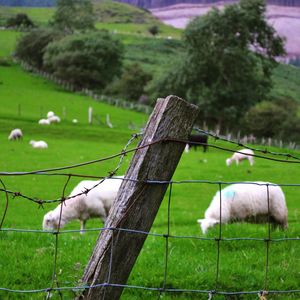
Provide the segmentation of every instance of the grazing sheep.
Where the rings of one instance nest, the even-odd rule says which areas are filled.
[[[52,123],[59,123],[61,121],[60,117],[59,117],[55,115],[54,115],[50,117],[48,117],[49,122]]]
[[[81,224],[81,234],[84,231],[86,222],[89,218],[101,218],[105,222],[112,204],[116,197],[124,176],[119,176],[114,179],[105,179],[104,182],[87,180],[81,181],[72,191],[68,197],[77,196],[66,200],[62,207],[62,213],[60,203],[53,211],[49,211],[44,217],[43,222],[43,230],[58,230],[60,215],[61,214],[60,228],[62,227],[67,223],[74,219],[79,219]],[[77,195],[87,190],[85,189],[91,189],[87,194]],[[92,189],[98,182],[101,182],[99,185]]]
[[[268,210],[270,221],[274,227],[279,226],[283,229],[286,229],[288,225],[287,220],[288,212],[283,191],[280,187],[271,183],[263,182],[251,183],[233,184],[226,187],[221,191],[221,223],[230,223],[242,221],[253,223],[264,223],[268,222]],[[205,234],[209,228],[220,222],[220,192],[218,191],[214,197],[210,205],[205,212],[205,219],[199,219],[198,222],[202,230],[203,234]],[[268,208],[268,201],[269,203],[269,211]],[[269,202],[268,199],[268,193],[269,195]],[[267,189],[267,184],[269,185]]]
[[[226,159],[226,165],[229,166],[230,166],[233,161],[237,162],[236,163],[236,165],[238,165],[240,161],[245,160],[247,159],[249,162],[251,167],[254,163],[254,156],[251,156],[255,154],[254,153],[252,150],[248,149],[241,149],[243,150],[238,150],[238,152],[235,152],[230,158]]]
[[[77,124],[78,122],[78,120],[77,119],[73,119],[72,122],[73,124]]]
[[[8,137],[9,140],[17,140],[22,139],[23,135],[22,131],[20,130],[22,129],[17,128],[15,129],[13,129],[10,133]]]
[[[47,117],[48,119],[54,116],[55,115],[53,111],[49,111],[47,114]]]
[[[32,140],[28,143],[31,144],[33,148],[37,148],[42,149],[48,148],[48,146],[46,142],[44,141],[36,141]]]
[[[50,121],[47,119],[40,119],[38,122],[38,124],[43,125],[50,125]]]
[[[194,147],[196,151],[197,147],[203,147],[203,152],[206,152],[207,149],[208,135],[204,134],[198,134],[196,135],[190,135],[188,139],[189,142],[186,144],[185,151],[186,152],[188,153],[191,147]]]

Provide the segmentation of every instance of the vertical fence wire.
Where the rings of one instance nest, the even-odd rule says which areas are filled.
[[[6,214],[8,209],[9,201],[8,193],[5,185],[2,179],[0,179],[0,182],[3,187],[5,191],[4,194],[5,192],[5,206],[3,214],[1,220],[0,224],[0,228],[1,230],[6,216]]]
[[[55,243],[54,247],[55,249],[54,253],[53,270],[52,277],[51,286],[48,291],[47,294],[46,298],[47,300],[51,298],[51,292],[53,288],[55,284],[59,289],[59,284],[57,276],[57,269],[58,249],[58,244],[59,240],[58,237],[60,230],[61,226],[61,222],[63,206],[65,205],[65,192],[69,182],[70,182],[71,176],[72,175],[69,175],[66,182],[63,187],[60,204],[60,212],[57,230],[53,233],[55,237]],[[61,299],[63,299],[62,292],[58,289],[58,292]]]
[[[269,184],[266,184],[267,200],[268,218],[268,235],[266,239],[266,258],[265,275],[265,279],[264,290],[267,291],[268,289],[268,283],[269,265],[269,251],[271,239],[271,224],[270,205],[270,197]]]
[[[215,288],[216,291],[218,288],[220,268],[220,244],[222,237],[222,184],[220,183],[218,184],[219,190],[219,233],[217,239],[216,237],[217,247],[217,254],[216,269]]]
[[[168,269],[169,251],[169,247],[170,227],[170,219],[171,207],[172,191],[173,185],[172,181],[170,181],[169,186],[168,202],[167,207],[167,233],[163,235],[165,239],[165,257],[164,272],[164,276],[162,289],[159,290],[159,292],[158,299],[159,299],[162,293],[165,292],[165,291],[167,287],[167,277]]]

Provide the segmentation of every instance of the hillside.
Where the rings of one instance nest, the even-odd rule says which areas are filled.
[[[147,9],[152,8],[157,8],[169,6],[179,4],[195,4],[208,5],[225,4],[229,3],[238,2],[237,0],[119,0],[117,1],[123,2],[140,7],[147,8]],[[267,0],[267,3],[271,5],[290,6],[300,6],[300,2],[297,0]]]
[[[175,32],[179,31],[163,23],[150,12],[128,4],[106,0],[94,0],[94,9],[96,21],[96,25],[98,28],[102,28],[99,23],[111,24],[109,23],[118,24],[126,24],[123,29],[118,27],[118,31],[122,31],[129,32],[125,27],[129,24],[136,24],[136,29],[142,33],[147,32],[148,27],[155,25],[159,27],[161,33],[166,32],[167,35],[170,35],[170,31]],[[19,7],[11,6],[0,6],[0,26],[5,26],[7,19],[19,13],[25,13],[39,26],[46,25],[54,13],[55,7],[29,7],[17,6]]]
[[[222,0],[224,1],[216,0],[119,0],[119,2],[127,3],[133,5],[140,7],[147,8],[161,7],[178,4],[186,3],[191,4],[191,3],[198,4],[215,4],[219,2],[226,3],[235,2],[232,0]],[[20,6],[39,7],[43,7],[54,6],[57,0],[0,0],[0,5],[11,6]],[[271,4],[283,6],[300,6],[300,2],[297,0],[267,0],[268,4]]]

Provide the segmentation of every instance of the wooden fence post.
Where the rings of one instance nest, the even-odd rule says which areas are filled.
[[[88,109],[88,124],[91,125],[92,124],[93,116],[93,108],[90,106]]]
[[[116,200],[112,208],[108,219],[105,225],[106,228],[117,228],[113,230],[103,230],[99,236],[95,247],[81,281],[89,286],[100,285],[94,288],[86,289],[83,293],[84,299],[99,299],[114,300],[119,299],[123,291],[123,287],[113,287],[106,284],[126,284],[128,278],[146,238],[146,234],[137,234],[117,229],[121,228],[146,232],[150,230],[160,205],[169,184],[154,184],[144,183],[148,180],[163,180],[167,181],[171,179],[185,147],[183,143],[172,141],[163,141],[136,151],[125,176],[132,180],[124,180],[121,186]],[[159,99],[149,119],[139,146],[163,139],[187,139],[198,113],[198,108],[175,96],[169,96],[165,99]]]

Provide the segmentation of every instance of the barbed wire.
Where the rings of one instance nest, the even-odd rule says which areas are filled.
[[[265,185],[265,183],[255,182],[251,181],[247,182],[243,181],[224,181],[202,180],[168,180],[170,181],[164,180],[140,180],[123,177],[123,178],[113,176],[109,178],[112,179],[126,181],[136,182],[147,184],[169,185],[170,184],[178,185],[187,184],[204,184],[217,185],[222,184],[220,185],[243,184],[249,184],[261,186]],[[39,199],[25,195],[18,191],[12,191],[4,188],[0,188],[0,192],[4,192],[13,196],[13,198],[20,197],[33,202],[39,205],[62,202],[62,200],[66,201],[68,200],[87,193],[95,187],[93,187],[82,192],[72,196],[68,196],[63,199],[62,198],[54,199]],[[269,186],[292,187],[300,187],[300,184],[294,183],[269,183]],[[65,174],[69,177],[82,177],[93,178],[101,180],[108,178],[107,176],[88,176],[90,175],[85,176],[83,175],[77,176],[73,174]],[[95,186],[97,186],[102,183],[100,183]]]
[[[188,140],[184,140],[167,138],[151,142],[128,150],[129,145],[141,134],[137,134],[132,136],[120,153],[109,156],[84,163],[61,167],[25,172],[0,172],[0,176],[22,176],[29,175],[60,176],[66,176],[67,180],[63,186],[60,199],[44,200],[28,196],[16,191],[12,191],[7,189],[2,179],[0,178],[1,186],[0,191],[6,194],[6,203],[0,226],[0,232],[35,233],[53,234],[55,236],[52,278],[50,286],[44,289],[26,290],[8,289],[10,288],[0,287],[0,291],[19,293],[37,293],[46,292],[46,300],[52,296],[51,292],[56,291],[61,299],[63,298],[62,291],[82,291],[86,289],[105,287],[112,287],[147,290],[157,292],[159,297],[164,293],[200,293],[207,294],[210,300],[216,295],[234,295],[255,294],[261,297],[270,294],[286,294],[291,293],[295,294],[300,293],[300,289],[282,290],[268,290],[270,243],[275,242],[300,241],[300,238],[296,237],[273,238],[271,234],[269,187],[274,186],[299,187],[300,184],[283,183],[279,184],[260,182],[234,182],[203,180],[147,180],[141,181],[129,178],[122,178],[121,180],[125,181],[142,182],[148,184],[160,184],[169,185],[169,192],[167,208],[167,232],[162,234],[123,228],[112,228],[107,227],[99,228],[85,229],[85,232],[100,232],[106,230],[118,231],[118,235],[123,232],[158,237],[165,239],[164,264],[163,284],[162,287],[150,287],[110,283],[114,249],[118,246],[113,240],[111,247],[111,253],[109,269],[106,282],[93,285],[83,285],[68,287],[60,286],[57,273],[57,263],[59,235],[63,234],[81,232],[81,230],[62,230],[60,225],[64,203],[69,199],[87,193],[108,178],[113,179],[120,179],[114,176],[123,164],[124,158],[127,154],[153,145],[159,143],[170,141],[187,144]],[[218,185],[220,197],[220,205],[219,228],[217,237],[172,235],[170,227],[171,222],[170,219],[173,186],[177,184],[211,184]],[[262,238],[240,237],[227,238],[223,236],[222,227],[222,186],[230,184],[252,184],[260,186],[266,186],[267,191],[268,211],[268,219],[267,236]],[[214,289],[207,290],[195,289],[180,289],[167,287],[168,277],[169,245],[169,239],[191,239],[207,241],[215,241],[217,249],[215,282]],[[266,251],[264,288],[260,290],[231,292],[218,290],[219,289],[221,242],[250,241],[261,242],[266,245]],[[8,195],[15,197],[21,197],[40,205],[56,202],[61,203],[58,229],[54,231],[8,228],[2,228],[8,206]],[[105,176],[97,176],[72,173],[52,173],[52,172],[75,168],[112,159],[117,157],[120,158],[116,167]],[[82,177],[98,179],[99,182],[93,187],[73,196],[65,197],[66,190],[72,177]],[[290,154],[251,148],[239,143],[227,140],[228,142],[237,144],[237,146],[246,148],[265,154],[285,156],[287,160],[277,159],[259,155],[253,155],[261,158],[279,162],[296,163],[300,163],[299,158]],[[234,150],[210,144],[207,146],[212,147],[225,151],[237,152]],[[216,138],[213,134],[205,132],[206,134]],[[203,143],[193,143],[196,144],[203,145]],[[295,160],[289,160],[291,158]]]
[[[244,144],[239,141],[236,141],[238,142],[225,138],[223,138],[218,135],[214,133],[203,130],[199,128],[195,128],[196,131],[202,134],[213,137],[215,140],[219,140],[223,141],[236,145],[236,146],[246,148],[256,152],[259,152],[265,154],[270,154],[276,156],[285,156],[288,160],[288,158],[292,158],[296,160],[300,160],[300,158],[289,153],[282,153],[278,152],[270,151],[265,148],[266,149],[255,148]],[[255,156],[260,157],[262,156],[253,155],[249,154],[251,156]],[[225,150],[227,149],[222,149]],[[266,157],[261,157],[264,158]]]

